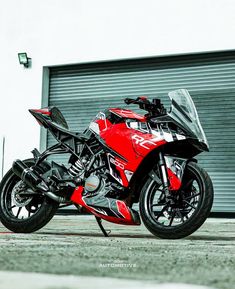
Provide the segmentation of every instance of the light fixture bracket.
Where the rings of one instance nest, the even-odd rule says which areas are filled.
[[[23,53],[18,53],[18,57],[19,61],[20,64],[24,65],[24,67],[28,68],[30,66],[31,62],[31,58],[28,57],[26,52],[21,52]]]

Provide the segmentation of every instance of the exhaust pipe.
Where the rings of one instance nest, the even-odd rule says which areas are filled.
[[[45,182],[37,172],[33,171],[33,169],[28,167],[23,162],[19,160],[15,160],[13,163],[12,168],[13,172],[26,184],[32,189],[35,191],[35,190],[39,189],[38,186],[41,182],[43,184],[43,188],[39,188],[42,189],[44,191],[48,191],[49,189]]]
[[[66,203],[67,201],[65,198],[58,196],[53,193],[49,191],[49,188],[46,183],[40,175],[35,171],[31,168],[27,167],[23,162],[19,160],[15,160],[13,163],[12,168],[13,172],[27,185],[33,190],[35,191],[37,190],[42,191],[45,195],[54,200],[60,203]]]

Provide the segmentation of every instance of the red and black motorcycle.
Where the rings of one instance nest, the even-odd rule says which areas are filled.
[[[208,151],[208,144],[199,120],[195,106],[187,90],[182,89],[168,93],[171,100],[171,108],[168,113],[158,98],[150,101],[145,97],[139,97],[135,99],[125,99],[125,104],[135,104],[148,113],[140,115],[130,110],[117,108],[112,108],[99,113],[83,133],[71,132],[61,112],[55,107],[43,109],[31,109],[30,112],[44,128],[48,129],[56,139],[57,143],[42,153],[36,149],[32,150],[33,158],[22,161],[16,160],[1,182],[0,189],[0,220],[10,231],[23,233],[36,231],[46,225],[55,214],[59,206],[74,205],[94,215],[103,233],[108,236],[101,223],[101,219],[119,224],[130,225],[141,225],[139,213],[143,222],[149,231],[158,237],[175,239],[187,236],[199,228],[209,215],[213,201],[213,188],[211,180],[206,171],[198,166],[195,156],[203,151]],[[70,154],[68,165],[60,164],[47,159],[53,154]],[[132,208],[134,203],[139,203],[139,212]]]

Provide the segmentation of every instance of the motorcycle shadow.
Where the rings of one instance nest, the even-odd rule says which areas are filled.
[[[79,233],[65,232],[38,232],[34,234],[40,235],[61,236],[83,237],[94,237],[98,238],[102,237],[107,238],[124,238],[143,239],[156,239],[156,237],[152,235],[144,234],[124,234],[110,233],[108,237],[105,237],[102,233],[96,232],[98,233],[92,232],[83,232]]]
[[[201,241],[235,241],[235,236],[226,236],[210,235],[207,236],[203,235],[191,235],[193,236],[189,236],[184,239],[190,240]]]
[[[106,237],[101,233],[97,232],[83,232],[79,233],[67,232],[39,232],[35,234],[41,235],[60,236],[84,237],[99,238],[121,238],[126,239],[124,238],[139,239],[153,239],[160,240],[164,241],[164,239],[156,238],[158,237],[148,234],[132,234],[110,233],[108,237]],[[184,239],[184,240],[197,241],[235,241],[235,236],[228,236],[208,235],[209,236],[201,235],[192,235],[185,238]],[[170,241],[177,241],[182,240],[182,239],[173,239]]]

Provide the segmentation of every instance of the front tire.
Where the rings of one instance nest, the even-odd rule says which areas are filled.
[[[5,227],[10,230],[16,233],[30,233],[38,230],[44,226],[49,222],[56,212],[58,207],[58,203],[52,200],[47,197],[40,194],[25,195],[24,197],[17,197],[16,191],[19,187],[24,185],[20,178],[13,173],[11,168],[6,174],[2,180],[0,186],[0,220]],[[39,173],[45,173],[49,168],[46,163],[42,163],[37,169]],[[27,160],[23,161],[28,167],[33,166],[35,162],[32,158]],[[27,186],[24,191],[27,192]]]
[[[140,215],[146,227],[151,233],[160,238],[169,239],[177,239],[186,237],[196,231],[206,220],[210,213],[213,202],[213,186],[210,178],[206,171],[193,162],[189,162],[186,167],[180,190],[172,192],[172,195],[174,199],[174,204],[170,204],[163,201],[161,186],[149,176],[144,185],[141,191],[140,198]]]

